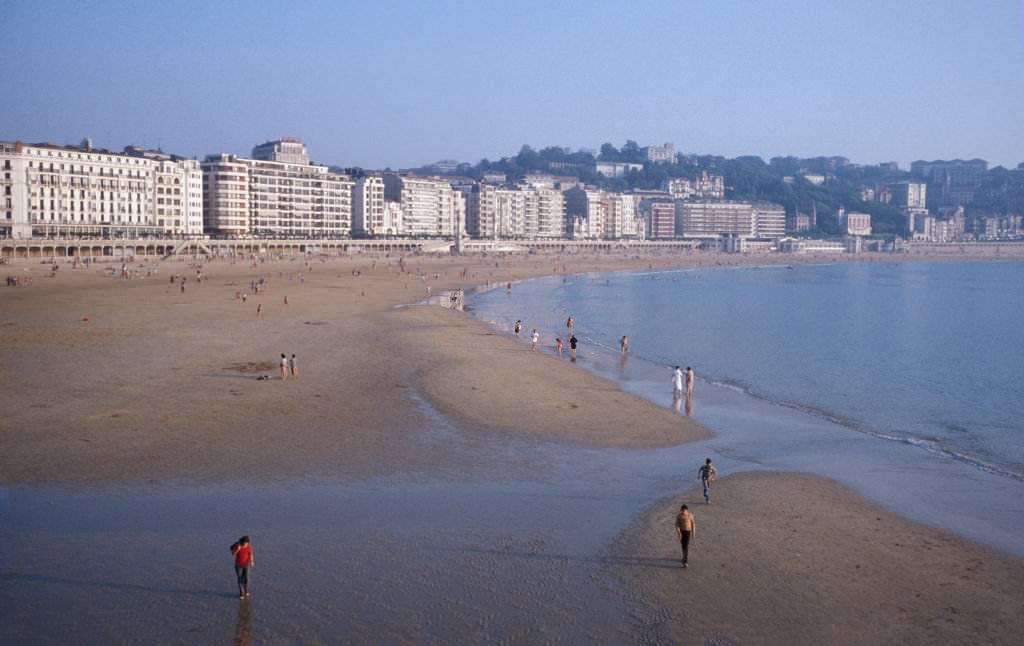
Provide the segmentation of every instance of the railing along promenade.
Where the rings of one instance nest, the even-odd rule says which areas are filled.
[[[370,252],[427,253],[445,253],[453,250],[456,245],[452,239],[181,239],[142,238],[136,239],[56,238],[30,238],[26,239],[0,239],[0,257],[7,259],[33,259],[90,258],[96,260],[151,256],[166,257],[181,255],[232,256],[312,254],[341,255]],[[700,242],[692,240],[639,241],[635,240],[568,240],[546,239],[524,240],[481,240],[464,238],[459,246],[463,253],[596,250],[631,249],[692,249]]]
[[[216,257],[310,254],[343,255],[366,253],[445,253],[455,250],[455,241],[447,239],[186,239],[141,238],[137,239],[55,238],[5,239],[0,239],[0,258],[5,260],[77,258],[98,260],[153,256],[162,257],[197,255]],[[701,240],[572,240],[550,239],[514,240],[487,240],[463,238],[458,250],[463,253],[608,251],[619,250],[655,251],[695,249],[701,244]],[[1003,255],[1013,257],[1024,257],[1024,241],[973,241],[944,243],[910,242],[894,253],[909,253],[914,255],[973,256],[997,257]]]

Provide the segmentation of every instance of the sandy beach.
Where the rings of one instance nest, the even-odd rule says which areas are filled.
[[[621,452],[654,450],[708,437],[712,430],[625,392],[610,382],[492,329],[458,311],[415,303],[448,290],[557,274],[746,262],[763,264],[767,259],[692,254],[643,257],[593,254],[575,256],[404,257],[370,257],[315,259],[281,258],[253,266],[247,261],[140,260],[129,265],[136,277],[123,281],[112,263],[77,269],[63,263],[52,278],[47,265],[14,263],[0,273],[32,275],[32,287],[0,289],[0,355],[2,359],[0,480],[8,491],[102,492],[144,487],[281,488],[323,481],[369,482],[393,476],[487,481],[493,471],[512,472],[518,480],[543,482],[564,447]],[[607,642],[703,643],[716,635],[721,643],[1014,643],[1024,631],[1024,565],[1018,560],[881,510],[832,481],[794,473],[724,477],[714,506],[694,505],[699,525],[690,568],[680,572],[670,520],[680,500],[696,501],[695,491],[669,490],[637,504],[642,513],[604,550],[595,550],[594,562],[636,622],[614,634],[591,636]],[[560,595],[579,599],[571,621],[583,623],[600,611],[575,575],[551,573],[573,567],[571,558],[519,567],[515,556],[535,548],[528,538],[507,548],[490,546],[476,557],[445,553],[443,574],[432,568],[410,575],[425,600],[442,586],[453,607],[432,619],[410,611],[410,644],[446,634],[444,618],[478,587],[496,588],[493,604],[538,604]],[[8,552],[0,579],[0,600],[17,597],[25,580],[21,554]],[[30,604],[6,611],[21,636],[45,630]],[[398,570],[380,587],[359,591],[375,605],[389,606],[389,592],[409,579]],[[323,612],[354,635],[374,636],[372,627],[346,623],[353,615],[341,608]],[[298,378],[279,379],[280,353],[297,357]],[[460,441],[446,442],[435,435],[447,423],[459,429]],[[27,542],[35,535],[9,526],[4,537]],[[75,546],[87,554],[104,551],[78,535]],[[452,627],[452,634],[487,639],[489,634]],[[454,539],[436,531],[428,540],[443,547]],[[251,282],[263,278],[266,290],[252,294]],[[170,642],[189,640],[149,627]],[[473,526],[455,511],[451,523]],[[514,641],[534,642],[539,635],[530,632]],[[183,292],[171,275],[188,277]],[[386,558],[381,552],[368,551],[366,560]],[[517,585],[504,589],[503,580],[514,575]],[[528,447],[498,453],[493,446]],[[416,595],[399,603],[417,606]]]

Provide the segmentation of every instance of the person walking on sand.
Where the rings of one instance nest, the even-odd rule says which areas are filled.
[[[674,367],[672,376],[673,398],[675,401],[682,397],[684,386],[684,376],[681,369],[678,365]]]
[[[695,373],[692,368],[693,367],[688,366],[686,370],[685,377],[686,393],[688,398],[692,398],[693,394],[695,382]]]
[[[531,334],[531,340],[532,350],[536,350],[537,345],[539,340],[539,335],[538,330],[534,328]]]
[[[262,305],[261,303],[257,305],[256,315],[258,319],[262,317]]]
[[[571,352],[571,356],[574,361],[576,359],[578,340],[573,334],[569,340]]]
[[[519,336],[522,328],[522,324],[521,320],[517,320],[514,325],[514,335]]]
[[[627,336],[623,335],[620,340],[620,350],[623,355],[629,352],[629,341]]]
[[[555,346],[557,354],[561,357],[563,354],[563,350],[564,346],[563,342],[560,338],[556,338],[555,342]]]
[[[711,459],[707,457],[705,464],[700,467],[698,473],[699,478],[703,486],[703,494],[707,505],[710,504],[710,486],[717,476],[717,469],[712,463]]]
[[[281,355],[280,365],[281,377],[282,381],[287,380],[290,371],[289,368],[289,363],[286,355],[283,352]]]
[[[296,360],[296,355],[292,354],[289,360],[289,368],[290,374],[292,378],[297,379],[299,375]]]
[[[231,552],[234,557],[234,563],[239,594],[239,598],[242,599],[252,596],[249,590],[249,571],[254,565],[254,559],[253,552],[250,540],[248,536],[242,536],[237,542],[231,545]]]
[[[675,528],[678,540],[680,541],[682,553],[681,565],[684,569],[688,567],[688,549],[691,540],[695,538],[695,520],[693,516],[690,512],[687,505],[683,504],[680,508],[675,520]]]

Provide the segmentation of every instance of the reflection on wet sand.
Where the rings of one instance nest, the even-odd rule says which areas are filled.
[[[239,604],[235,628],[233,646],[249,646],[252,642],[252,614],[250,602],[247,600],[242,600]]]

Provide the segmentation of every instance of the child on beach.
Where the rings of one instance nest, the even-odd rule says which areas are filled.
[[[288,360],[284,352],[281,355],[280,368],[282,381],[288,379],[289,371],[290,373]]]
[[[537,329],[533,329],[531,334],[532,350],[536,350],[537,345],[539,340],[539,334]]]
[[[522,325],[522,324],[521,320],[517,320],[514,325],[514,334],[518,337],[521,331]]]
[[[289,366],[291,377],[297,379],[298,377],[298,370],[296,360],[296,355],[292,354],[289,360]]]
[[[564,344],[561,338],[556,338],[555,342],[555,346],[557,354],[561,357],[563,353]]]
[[[249,571],[254,565],[254,558],[251,543],[248,536],[242,536],[237,542],[231,545],[231,552],[234,557],[234,563],[239,594],[239,598],[242,599],[252,596],[249,590]]]

